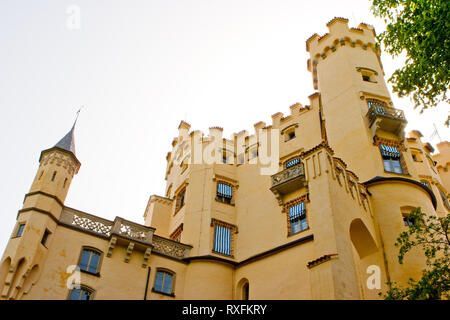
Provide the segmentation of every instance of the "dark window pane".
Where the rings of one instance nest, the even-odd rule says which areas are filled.
[[[86,290],[82,290],[82,291],[81,295],[80,300],[89,300],[90,298],[90,292],[89,292]]]
[[[308,228],[308,224],[307,221],[306,216],[300,220],[301,229],[302,231],[307,229]]]
[[[163,292],[169,294],[171,293],[172,283],[172,275],[171,275],[167,273],[165,274],[164,283]]]
[[[299,232],[300,230],[300,220],[296,220],[291,222],[291,233],[294,234]]]
[[[390,159],[383,159],[383,160],[385,171],[389,172],[393,172],[393,169]]]
[[[21,224],[19,227],[18,231],[16,236],[19,237],[21,236],[24,230],[25,224]]]
[[[84,250],[82,254],[82,256],[80,262],[80,269],[86,271],[88,271],[89,263],[90,256],[91,252],[87,250]]]
[[[403,217],[404,225],[407,226],[408,224],[408,220],[406,216]]]
[[[71,293],[70,300],[80,300],[80,298],[81,290],[79,289],[73,289]]]
[[[97,273],[99,260],[99,254],[94,252],[92,252],[91,255],[91,260],[89,264],[89,269],[88,271],[93,273]]]
[[[162,272],[157,272],[155,283],[155,290],[161,292],[162,290],[164,275]]]
[[[402,168],[400,162],[400,160],[398,159],[393,159],[392,162],[393,164],[394,172],[399,173],[403,173]]]

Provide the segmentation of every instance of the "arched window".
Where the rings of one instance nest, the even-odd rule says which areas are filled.
[[[97,250],[89,248],[83,248],[80,259],[79,266],[81,271],[83,271],[94,274],[98,275],[99,273],[99,269],[101,257],[101,252]]]
[[[85,286],[81,286],[80,288],[76,288],[71,290],[69,296],[69,300],[92,300],[94,295],[94,290]]]
[[[175,275],[172,271],[166,270],[158,269],[156,274],[154,286],[153,291],[170,295],[173,295],[174,281]]]
[[[244,278],[242,278],[237,284],[236,290],[237,294],[237,298],[241,300],[249,300],[249,283],[248,279]]]
[[[247,283],[249,282],[245,283],[242,289],[242,300],[249,300],[249,283]]]

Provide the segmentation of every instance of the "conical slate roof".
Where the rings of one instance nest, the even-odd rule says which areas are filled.
[[[75,122],[74,124],[70,131],[53,147],[55,147],[71,152],[75,155],[75,141],[74,136]]]

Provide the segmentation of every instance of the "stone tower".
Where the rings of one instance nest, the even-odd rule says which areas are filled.
[[[76,120],[70,131],[53,147],[42,151],[39,160],[40,164],[29,192],[25,196],[23,207],[18,213],[16,226],[5,250],[0,269],[0,290],[2,299],[19,299],[30,290],[39,278],[46,259],[48,248],[58,223],[70,185],[74,176],[78,171],[81,165],[75,154],[74,132]]]
[[[363,23],[356,28],[349,28],[348,19],[335,18],[326,25],[330,32],[322,36],[315,34],[306,41],[306,48],[309,53],[308,68],[312,75],[314,88],[319,90],[321,99],[321,107],[328,143],[350,169],[358,174],[359,178],[367,188],[371,196],[375,230],[379,230],[371,236],[379,239],[380,245],[384,246],[385,254],[385,266],[387,279],[406,283],[408,272],[418,278],[424,266],[421,254],[410,253],[408,271],[397,262],[398,248],[394,245],[397,237],[404,228],[402,218],[415,208],[420,207],[429,214],[435,214],[436,201],[432,191],[421,183],[404,131],[407,122],[402,110],[395,108],[384,79],[384,72],[380,57],[380,50],[376,46],[375,32],[373,27]],[[350,234],[360,243],[365,240],[357,235],[363,232],[357,228]],[[364,264],[360,251],[360,263]]]

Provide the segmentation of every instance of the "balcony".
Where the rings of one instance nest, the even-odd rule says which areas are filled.
[[[143,266],[147,265],[148,259],[151,252],[159,253],[180,260],[189,255],[191,246],[160,237],[154,235],[155,228],[142,225],[117,217],[112,221],[93,215],[70,208],[65,207],[60,218],[60,224],[64,225],[70,228],[74,229],[109,240],[109,244],[107,257],[111,257],[113,251],[116,246],[126,247],[127,251],[125,257],[125,262],[128,262],[133,251],[144,252],[144,259]]]
[[[277,198],[279,203],[282,204],[282,196],[306,186],[306,183],[304,167],[302,163],[300,163],[282,171],[271,176],[272,185],[270,189],[275,195]]]
[[[392,133],[396,135],[403,140],[404,136],[404,129],[407,122],[405,118],[404,114],[402,110],[389,107],[385,106],[376,105],[372,105],[369,109],[367,115],[369,122],[369,126],[372,130],[373,135],[375,135],[377,130],[381,130]]]

